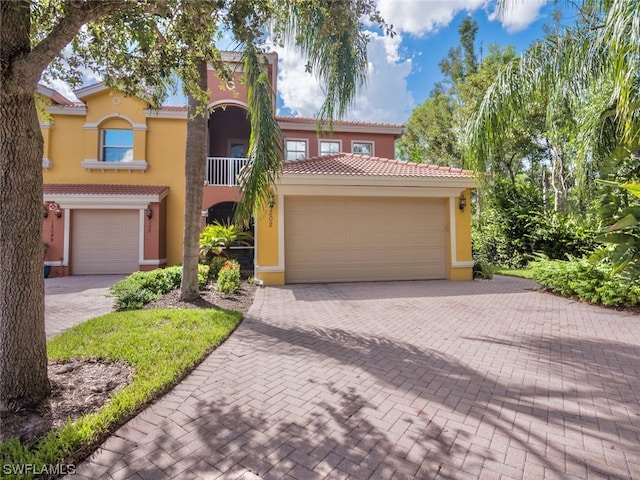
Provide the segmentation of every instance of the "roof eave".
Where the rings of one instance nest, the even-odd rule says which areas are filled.
[[[419,187],[432,187],[471,188],[476,188],[476,183],[473,177],[440,177],[418,176],[380,175],[347,175],[325,174],[304,174],[282,173],[279,182],[282,185],[329,185],[352,186],[370,186]]]

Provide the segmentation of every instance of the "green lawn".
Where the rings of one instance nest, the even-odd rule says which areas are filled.
[[[43,465],[74,462],[82,452],[87,452],[106,438],[113,430],[179,381],[234,330],[242,318],[242,313],[210,309],[177,309],[157,310],[151,309],[107,314],[90,320],[48,341],[49,360],[90,359],[102,359],[129,363],[134,369],[132,384],[114,394],[110,401],[98,412],[87,415],[52,432],[31,448],[24,447],[18,440],[11,440],[0,444],[0,463],[4,465],[21,464]],[[4,478],[34,478],[29,476],[0,476]]]
[[[533,271],[530,269],[526,269],[504,268],[500,267],[495,270],[494,274],[510,276],[529,279],[533,279]]]

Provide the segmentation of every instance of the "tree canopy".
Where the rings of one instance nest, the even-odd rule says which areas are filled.
[[[264,204],[280,164],[275,158],[278,134],[270,102],[265,102],[264,65],[261,56],[268,31],[279,42],[291,42],[309,58],[308,69],[324,82],[327,96],[319,115],[330,118],[344,114],[365,78],[367,38],[363,30],[362,17],[382,23],[372,0],[305,1],[289,0],[234,1],[230,0],[117,0],[106,2],[98,0],[21,0],[0,3],[0,172],[0,200],[4,206],[0,214],[0,359],[0,412],[35,404],[48,394],[44,324],[44,294],[42,274],[41,214],[42,202],[42,141],[34,98],[41,77],[58,78],[78,84],[85,69],[92,69],[102,76],[106,84],[130,94],[143,95],[151,105],[157,105],[172,87],[172,78],[181,77],[186,92],[206,103],[207,94],[199,83],[201,62],[210,63],[223,78],[228,73],[215,41],[223,30],[230,32],[242,50],[250,88],[249,111],[253,128],[250,149],[250,166],[243,187],[243,211],[248,212]]]

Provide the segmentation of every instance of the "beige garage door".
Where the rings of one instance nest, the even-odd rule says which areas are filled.
[[[339,282],[354,281],[440,279],[446,278],[446,260],[445,204],[443,199],[373,198],[366,197],[285,197],[285,274],[287,283]]]
[[[127,274],[139,270],[139,210],[73,210],[71,254],[72,274]]]

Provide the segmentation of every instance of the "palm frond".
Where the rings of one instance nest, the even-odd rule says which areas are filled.
[[[244,65],[247,78],[247,88],[249,116],[251,128],[247,166],[243,170],[239,178],[242,196],[236,210],[236,221],[241,224],[247,225],[252,215],[266,206],[272,193],[272,188],[276,181],[282,165],[283,153],[283,136],[274,114],[272,97],[273,93],[265,59],[254,44],[246,44],[244,52]]]

